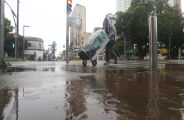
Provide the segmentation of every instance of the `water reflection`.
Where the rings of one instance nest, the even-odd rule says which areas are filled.
[[[72,120],[77,118],[75,117],[81,117],[79,118],[84,119],[88,116],[85,114],[81,114],[84,113],[86,110],[85,102],[86,103],[85,93],[84,88],[82,83],[81,86],[79,82],[67,81],[66,84],[66,90],[65,97],[66,101],[65,104],[66,116],[66,120]]]
[[[149,120],[159,120],[160,116],[160,110],[158,106],[159,96],[159,85],[160,79],[159,72],[155,70],[151,70],[150,74],[149,87],[149,95],[147,109],[147,115],[146,119]]]
[[[177,113],[171,112],[168,108],[169,105],[178,106],[177,101],[173,95],[176,95],[181,89],[177,86],[177,81],[172,77],[168,76],[164,70],[159,71],[147,71],[143,69],[139,71],[139,69],[120,69],[118,70],[113,68],[107,69],[98,69],[97,67],[96,72],[102,74],[84,76],[80,76],[80,80],[69,80],[69,84],[65,95],[69,96],[66,103],[70,106],[68,111],[68,118],[72,116],[72,119],[76,118],[93,119],[95,118],[90,114],[96,114],[95,119],[109,119],[116,120],[120,119],[145,120],[143,119],[150,120],[174,119],[178,119]],[[84,68],[84,70],[88,70],[85,72],[90,72],[90,68]],[[175,85],[179,88],[175,89],[168,89],[174,87]],[[77,71],[76,69],[72,69],[72,71]]]
[[[184,114],[183,110],[184,106],[184,87],[183,80],[184,76],[180,75],[175,76],[174,72],[170,73],[164,70],[153,71],[149,71],[145,69],[131,69],[111,67],[83,67],[76,65],[66,65],[57,67],[49,66],[51,67],[45,66],[35,70],[45,71],[38,75],[34,74],[31,72],[26,73],[26,79],[22,78],[22,73],[17,73],[7,78],[0,76],[0,85],[7,84],[7,86],[11,84],[15,89],[3,87],[0,91],[0,120],[11,120],[33,119],[48,120],[52,119],[57,120],[63,119],[68,120],[78,120],[82,119],[89,120],[179,120],[183,119]],[[22,83],[25,81],[37,82],[29,88]],[[66,70],[61,74],[49,74],[46,72],[54,72],[61,71]],[[18,82],[23,84],[23,87],[15,87],[18,83]]]
[[[136,70],[122,70],[120,73],[120,70],[112,69],[105,69],[105,71],[101,69],[96,70],[102,74],[98,74],[100,75],[80,76],[81,80],[71,80],[67,82],[66,83],[66,102],[67,110],[66,115],[67,115],[66,119],[90,119],[110,119],[114,120],[121,119],[136,118],[136,114],[135,113],[131,111],[131,107],[137,107],[135,106],[129,106],[129,101],[133,100],[134,101],[136,99],[126,98],[127,96],[128,95],[130,98],[131,94],[127,94],[127,93],[131,91],[132,87],[129,87],[133,84],[134,86],[139,83],[137,80],[137,76],[138,78],[140,74],[141,73]],[[85,72],[90,72],[89,68],[85,68],[82,70],[88,70]],[[69,70],[72,71],[78,71],[75,69]],[[96,117],[91,115],[96,114]]]
[[[1,99],[0,102],[1,100],[0,105],[0,111],[1,117],[0,115],[1,120],[18,120],[19,118],[19,101],[18,99],[19,91],[18,89],[10,90],[7,89],[3,91],[0,91],[1,96],[0,97],[4,99]]]

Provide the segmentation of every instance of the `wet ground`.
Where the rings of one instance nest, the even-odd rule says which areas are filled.
[[[1,70],[0,75],[0,120],[184,120],[184,75],[182,71],[174,71],[166,70],[163,68],[156,71],[152,71],[143,66],[141,67],[128,68],[121,65],[116,65],[104,66],[101,64],[96,67],[87,66],[82,68],[81,64],[72,64],[68,65],[63,62],[38,62],[36,63],[13,63],[13,66],[7,69]]]

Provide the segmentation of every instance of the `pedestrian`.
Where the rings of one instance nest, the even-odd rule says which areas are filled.
[[[116,29],[113,23],[108,16],[106,16],[103,22],[103,28],[107,34],[108,35],[109,41],[106,46],[106,51],[105,49],[106,53],[106,63],[103,65],[108,65],[110,63],[110,59],[109,54],[111,54],[111,55],[114,59],[114,61],[115,59],[114,64],[117,64],[117,55],[113,50],[113,46],[115,45],[116,39]]]

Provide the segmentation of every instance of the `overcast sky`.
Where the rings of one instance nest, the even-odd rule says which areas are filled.
[[[41,38],[45,41],[44,42],[45,49],[47,49],[49,44],[52,44],[53,41],[56,41],[57,45],[57,53],[62,52],[60,51],[64,50],[63,45],[65,44],[66,28],[66,0],[20,0],[20,32],[21,36],[22,34],[23,25],[27,25],[31,27],[30,28],[26,28],[25,31],[25,36],[31,36]],[[73,9],[76,3],[84,6],[86,6],[87,18],[87,32],[92,32],[93,28],[96,27],[101,27],[104,18],[107,13],[115,13],[116,7],[116,0],[73,0]],[[6,7],[5,12],[5,16],[11,20],[12,21],[12,25],[14,25],[12,17],[11,12],[7,6]],[[16,13],[16,1],[18,0],[6,0],[10,5]],[[184,7],[184,0],[180,0],[182,1],[182,10]]]

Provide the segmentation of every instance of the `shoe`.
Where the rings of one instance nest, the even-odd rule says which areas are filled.
[[[104,65],[109,65],[109,62],[105,62],[107,63],[104,63]]]

